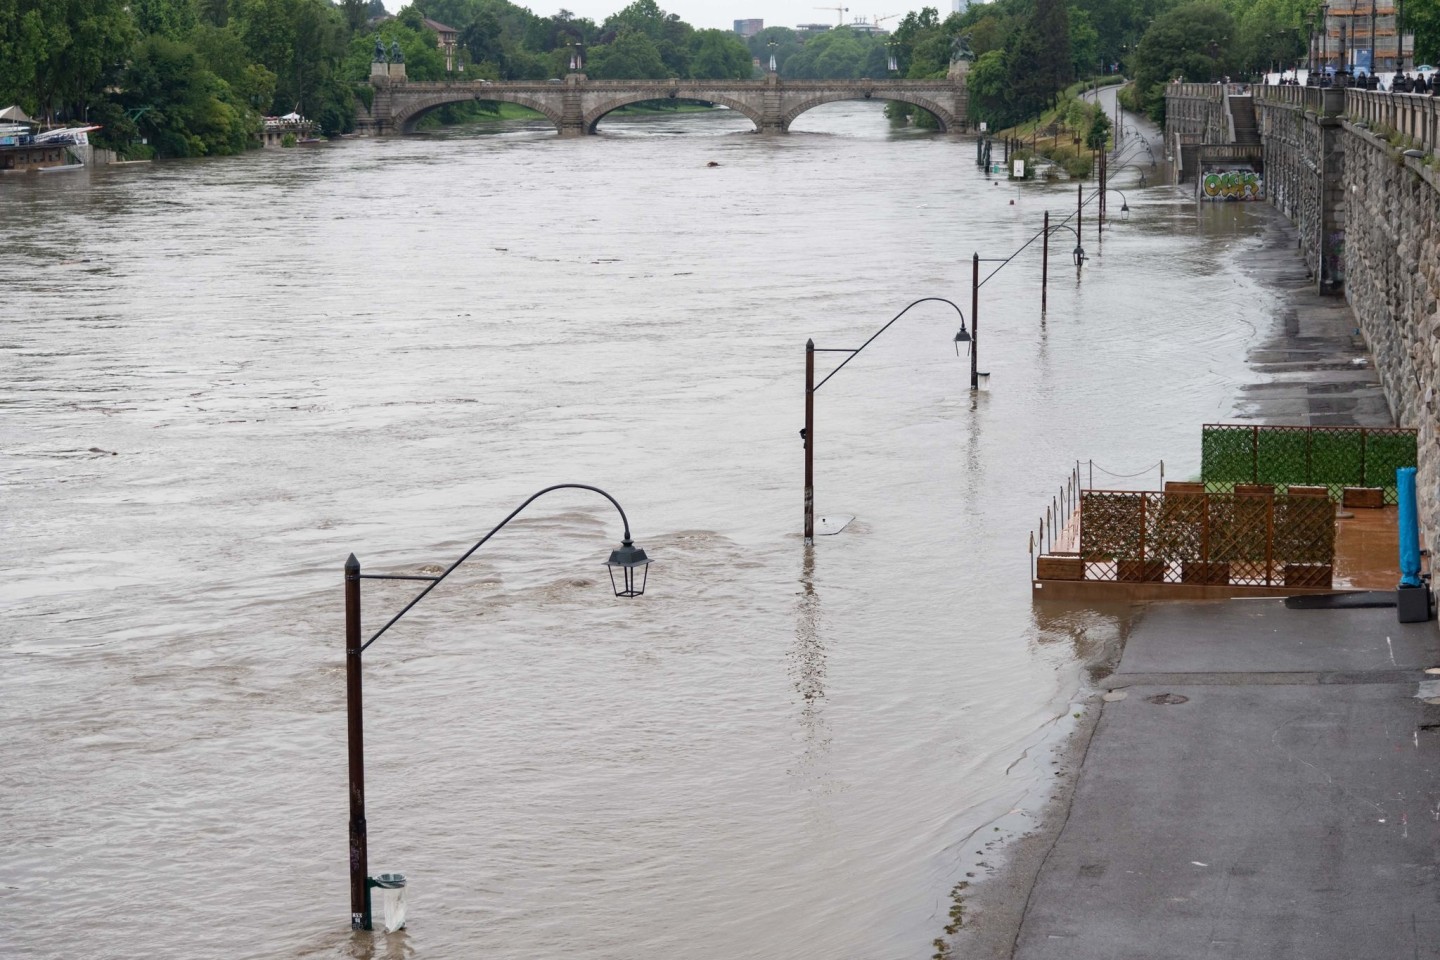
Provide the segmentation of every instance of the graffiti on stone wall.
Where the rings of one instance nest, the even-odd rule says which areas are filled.
[[[1201,196],[1203,200],[1220,201],[1255,201],[1264,199],[1263,179],[1260,173],[1252,169],[1238,169],[1234,170],[1213,170],[1204,174],[1201,181]]]

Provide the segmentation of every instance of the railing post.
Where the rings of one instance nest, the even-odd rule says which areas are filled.
[[[1266,581],[1267,586],[1273,585],[1273,556],[1274,534],[1274,507],[1275,499],[1273,494],[1265,498],[1266,508],[1266,543],[1265,547]]]
[[[1202,508],[1201,517],[1201,529],[1200,560],[1207,565],[1203,569],[1207,571],[1207,579],[1209,579],[1208,574],[1210,558],[1210,510],[1211,494],[1202,490],[1201,497]]]
[[[1140,505],[1139,518],[1140,516],[1139,537],[1139,556],[1142,572],[1142,578],[1146,556],[1146,511],[1147,497],[1142,491],[1139,495]]]

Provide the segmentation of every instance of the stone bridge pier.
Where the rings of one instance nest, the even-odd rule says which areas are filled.
[[[771,73],[761,80],[734,81],[716,80],[593,81],[581,73],[546,82],[520,81],[410,82],[401,70],[390,73],[375,72],[370,80],[374,98],[368,108],[362,108],[357,125],[363,135],[386,135],[411,132],[424,114],[447,104],[475,101],[511,102],[544,114],[562,137],[592,135],[605,115],[636,102],[658,100],[700,101],[723,106],[746,115],[760,133],[786,133],[797,116],[822,104],[842,100],[885,100],[909,103],[934,115],[942,131],[953,134],[968,131],[968,92],[963,74],[948,80],[880,80],[786,81]]]

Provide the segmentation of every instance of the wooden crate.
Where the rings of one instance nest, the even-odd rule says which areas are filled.
[[[1187,584],[1216,585],[1224,585],[1229,583],[1230,571],[1230,566],[1229,562],[1211,561],[1184,561],[1182,565],[1181,582]]]
[[[1076,581],[1085,579],[1085,563],[1079,556],[1065,556],[1043,555],[1037,558],[1036,577],[1041,580],[1067,580]]]
[[[1195,481],[1167,481],[1164,486],[1164,492],[1169,493],[1205,493],[1205,486],[1203,482]]]
[[[1288,495],[1292,497],[1325,498],[1329,496],[1329,492],[1327,486],[1313,486],[1291,485],[1287,488]]]
[[[1160,582],[1164,580],[1166,565],[1164,561],[1152,559],[1143,560],[1133,559],[1120,559],[1117,563],[1117,580],[1127,582]]]
[[[1234,491],[1235,496],[1254,497],[1273,497],[1275,490],[1273,485],[1269,484],[1235,484]]]
[[[1344,487],[1342,505],[1347,508],[1381,508],[1385,506],[1383,489],[1366,487]]]
[[[1328,588],[1332,587],[1333,569],[1332,564],[1286,564],[1284,568],[1284,586],[1289,587],[1301,587]]]

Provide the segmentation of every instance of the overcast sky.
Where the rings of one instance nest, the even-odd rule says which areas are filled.
[[[840,16],[847,24],[858,17],[868,21],[876,17],[884,18],[892,14],[901,15],[926,4],[912,0],[872,0],[863,6],[856,6],[849,0],[657,0],[658,5],[668,13],[675,13],[694,27],[732,29],[736,19],[762,19],[766,26],[794,27],[801,23],[837,23]],[[624,8],[631,0],[513,0],[541,16],[550,16],[563,7],[580,17],[588,17],[599,23],[608,15]],[[930,0],[929,5],[937,6],[942,18],[950,12],[950,0]],[[395,12],[409,0],[385,0],[387,8]],[[844,13],[822,8],[826,3],[833,5],[845,4],[849,9]],[[899,16],[882,20],[882,27],[893,30]]]

